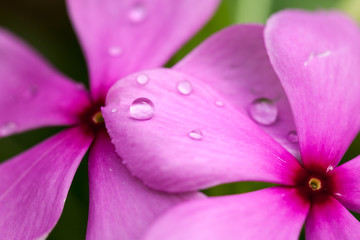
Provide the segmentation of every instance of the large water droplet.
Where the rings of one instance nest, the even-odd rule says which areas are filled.
[[[145,74],[141,74],[137,76],[136,80],[138,84],[142,85],[146,85],[149,81],[149,77]]]
[[[296,131],[294,130],[290,131],[287,135],[287,139],[291,142],[296,143],[298,142],[298,135]]]
[[[130,117],[137,120],[147,120],[152,118],[154,114],[155,110],[154,105],[151,100],[150,100],[146,98],[136,98],[138,99],[134,100],[130,107],[129,114],[130,112]]]
[[[117,46],[111,46],[108,50],[109,54],[114,57],[119,56],[121,55],[123,51],[121,47]]]
[[[190,82],[188,81],[180,81],[177,86],[177,88],[180,93],[184,95],[189,95],[192,91],[192,86]]]
[[[5,123],[5,124],[1,126],[0,131],[0,136],[7,136],[16,132],[17,126],[15,122],[9,122]]]
[[[254,100],[250,105],[248,110],[249,112],[250,117],[256,122],[263,125],[269,125],[274,124],[277,118],[278,114],[278,110],[274,102],[269,99],[265,98],[261,98]]]
[[[145,19],[147,15],[147,11],[145,7],[144,6],[140,4],[135,4],[130,10],[128,16],[131,22],[136,23],[142,22]]]
[[[194,130],[193,130],[189,133],[189,137],[194,140],[201,140],[203,137],[203,135],[201,131],[202,130],[196,129]]]

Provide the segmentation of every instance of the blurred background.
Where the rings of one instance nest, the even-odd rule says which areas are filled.
[[[88,80],[86,64],[80,48],[68,17],[64,0],[0,0],[0,26],[7,28],[25,40],[36,49],[61,71],[73,79],[88,85]],[[180,59],[203,40],[215,32],[227,26],[237,23],[254,22],[265,23],[267,18],[273,13],[286,8],[319,9],[338,9],[344,11],[353,17],[356,21],[360,21],[360,1],[356,0],[233,0],[224,0],[212,20],[168,62],[168,67]],[[88,209],[88,190],[87,159],[86,156],[80,166],[73,182],[61,219],[48,239],[85,239]],[[61,127],[36,130],[0,140],[0,163],[12,157],[38,143],[62,129]],[[252,182],[234,183],[219,186],[203,191],[207,194],[213,196],[247,192],[271,186],[268,184]],[[343,163],[360,154],[360,136],[359,134],[343,159]]]

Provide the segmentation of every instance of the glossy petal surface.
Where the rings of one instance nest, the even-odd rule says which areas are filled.
[[[87,233],[87,239],[95,240],[108,239],[136,240],[140,238],[151,223],[161,214],[174,205],[189,199],[204,197],[201,193],[178,194],[167,194],[152,190],[147,187],[137,179],[130,175],[130,174],[117,155],[108,135],[102,132],[97,137],[94,144],[91,149],[89,157],[89,164],[90,208]]]
[[[340,239],[349,240],[355,240],[360,239],[360,224],[358,220],[342,205],[338,201],[331,197],[327,202],[323,202],[319,204],[313,204],[309,212],[305,225],[305,229],[306,239],[311,240],[336,240]]]
[[[334,178],[336,182],[336,188],[334,197],[350,210],[360,212],[360,180],[359,176],[360,168],[360,157],[358,157],[340,166],[334,170],[333,175],[334,173]]]
[[[278,188],[267,189],[245,194],[212,198],[190,202],[179,206],[171,210],[157,221],[148,232],[145,238],[147,240],[167,239],[168,240],[180,240],[184,239],[191,240],[203,239],[210,240],[227,239],[227,240],[250,239],[260,239],[279,240],[298,239],[302,226],[304,222],[309,208],[309,204],[304,202],[297,194],[294,188]]]
[[[57,72],[50,66],[38,55],[24,43],[5,30],[0,28],[0,129],[0,138],[19,132],[34,128],[46,126],[63,125],[72,124],[77,122],[77,114],[89,103],[88,96],[84,88]]]
[[[360,73],[359,69],[360,61],[360,33],[358,27],[345,16],[336,12],[325,12],[319,11],[313,13],[295,10],[289,10],[273,15],[268,22],[265,31],[265,40],[270,59],[284,87],[293,111],[298,133],[302,158],[305,166],[317,164],[325,169],[330,166],[336,166],[360,129],[360,109],[358,105],[360,101]]]
[[[91,143],[92,137],[88,135],[84,135],[80,129],[75,128],[64,131],[38,145],[16,157],[1,164],[0,169],[0,235],[2,239],[16,239],[16,240],[45,238],[56,224],[61,214],[72,179],[81,160]]]
[[[108,131],[116,148],[117,153],[121,156],[131,172],[153,188],[174,192],[195,190],[227,182],[244,180],[265,181],[287,184],[293,184],[295,172],[300,170],[300,165],[295,158],[247,117],[236,109],[201,80],[179,72],[167,69],[157,69],[128,76],[115,84],[109,92],[103,114]],[[145,75],[150,79],[146,85],[138,84],[138,75]],[[214,103],[219,100],[225,103],[221,108]]]
[[[177,70],[196,77],[203,81],[210,86],[230,104],[252,119],[266,132],[274,138],[293,154],[299,157],[298,143],[296,137],[290,138],[290,134],[295,130],[294,122],[289,104],[283,88],[272,67],[265,48],[263,33],[264,27],[260,25],[237,25],[228,28],[212,36],[204,42],[173,68]],[[252,116],[261,113],[250,111],[256,100],[265,98],[269,99],[275,106],[276,111],[268,111],[263,107],[264,116]]]
[[[185,0],[179,1],[157,0],[146,0],[142,1],[134,0],[123,1],[113,0],[68,0],[69,11],[82,44],[89,65],[92,93],[95,98],[104,97],[109,87],[119,79],[130,73],[147,68],[160,67],[168,61],[173,53],[188,39],[211,17],[217,6],[219,0]]]

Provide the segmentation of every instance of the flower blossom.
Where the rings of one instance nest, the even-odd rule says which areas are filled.
[[[45,239],[54,227],[61,214],[71,182],[78,166],[85,153],[89,150],[89,179],[90,195],[87,239],[138,239],[153,220],[171,206],[188,199],[202,197],[199,193],[190,193],[171,194],[151,190],[130,174],[121,162],[121,157],[116,154],[105,127],[101,111],[107,91],[114,82],[130,73],[147,68],[162,66],[178,48],[198,30],[210,17],[218,5],[218,0],[183,0],[179,1],[155,0],[138,1],[132,0],[67,0],[69,11],[87,60],[90,78],[90,94],[82,87],[55,70],[27,45],[4,29],[0,29],[0,138],[31,129],[47,126],[68,126],[70,127],[25,152],[5,162],[0,165],[0,239]],[[146,82],[146,77],[139,77],[139,82]],[[138,152],[137,148],[132,148],[133,152]]]
[[[243,25],[230,27],[208,39],[172,69],[158,69],[145,72],[151,80],[142,88],[133,83],[136,76],[131,75],[116,83],[109,91],[103,113],[107,128],[117,151],[131,172],[149,186],[170,192],[194,191],[223,183],[242,181],[259,181],[275,183],[280,185],[250,193],[194,200],[177,206],[159,219],[147,233],[145,240],[173,239],[297,239],[304,224],[306,239],[360,239],[360,223],[348,210],[360,212],[360,156],[338,167],[340,160],[360,129],[360,70],[360,32],[356,25],[345,16],[337,12],[318,11],[313,13],[297,10],[287,10],[272,16],[265,26],[257,25]],[[140,96],[145,104],[153,106],[151,116],[145,121],[133,121],[127,118],[127,107]],[[132,146],[140,151],[131,151]],[[143,113],[149,112],[145,106]],[[131,141],[124,141],[132,136]]]

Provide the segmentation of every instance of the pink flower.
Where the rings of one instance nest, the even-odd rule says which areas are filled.
[[[360,213],[360,157],[340,166],[336,167],[360,128],[360,33],[356,25],[344,16],[336,12],[308,12],[289,10],[277,14],[270,18],[266,26],[253,25],[233,26],[210,38],[172,69],[160,69],[143,72],[151,79],[146,86],[137,86],[133,74],[118,82],[110,89],[103,112],[108,131],[118,152],[132,173],[154,188],[174,192],[192,191],[232,181],[262,181],[276,183],[280,186],[245,194],[196,200],[180,205],[161,218],[148,232],[146,240],[173,239],[297,239],[304,222],[307,239],[360,239],[360,224],[347,209]],[[140,96],[145,103],[151,101],[154,110],[149,121],[135,121],[128,118],[128,106]]]
[[[104,103],[104,99],[109,88],[114,82],[132,72],[147,68],[162,66],[176,50],[202,26],[215,10],[218,0],[202,0],[198,1],[186,0],[179,1],[155,0],[140,1],[134,0],[121,1],[117,0],[68,0],[69,11],[78,34],[87,59],[90,73],[91,96],[85,89],[56,71],[24,43],[3,29],[0,30],[0,136],[4,137],[16,133],[39,127],[59,125],[69,125],[68,129],[0,165],[0,239],[45,239],[60,217],[71,182],[78,166],[86,151],[90,148],[89,163],[90,207],[87,234],[87,239],[138,239],[153,220],[171,206],[187,199],[203,196],[197,193],[168,194],[152,190],[130,175],[115,152],[105,128],[100,108]],[[135,148],[130,148],[135,152],[140,152]]]

